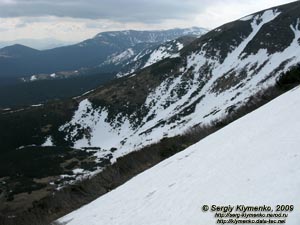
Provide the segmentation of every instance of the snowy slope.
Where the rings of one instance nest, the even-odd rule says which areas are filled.
[[[119,150],[114,153],[114,159],[129,152],[155,142],[166,136],[170,137],[180,134],[189,127],[199,124],[207,123],[226,116],[230,109],[239,107],[245,103],[248,98],[264,88],[274,84],[280,74],[300,62],[300,16],[298,12],[291,17],[290,12],[284,8],[275,8],[258,13],[229,25],[225,25],[203,36],[198,41],[193,42],[194,46],[191,51],[185,47],[181,53],[180,63],[169,61],[175,65],[167,72],[153,72],[153,76],[146,84],[159,77],[164,77],[157,86],[150,87],[143,103],[137,106],[134,98],[126,97],[122,101],[122,94],[111,105],[105,106],[92,104],[93,97],[82,101],[72,120],[59,129],[66,133],[66,139],[74,143],[75,147],[80,148],[90,146],[96,146],[107,149],[115,147]],[[134,93],[148,88],[144,87],[136,89],[147,73],[152,73],[152,67],[147,71],[127,78],[121,86],[108,87],[102,91],[103,95],[98,94],[97,98],[105,102],[111,95],[126,92],[130,89]],[[269,35],[277,34],[279,28],[284,29],[291,34],[277,44],[272,43],[277,39],[261,39],[259,37],[267,34],[265,30],[269,29]],[[109,110],[117,105],[122,106],[121,110],[116,112]],[[267,45],[266,49],[259,46],[259,50],[255,51],[257,43]],[[136,110],[127,114],[126,113],[132,104]],[[232,35],[230,41],[219,41],[228,38],[227,35]],[[110,89],[115,90],[109,95],[105,95]],[[84,130],[87,135],[77,135]],[[300,6],[298,1],[293,7],[296,11],[295,5]],[[273,50],[273,46],[279,46]],[[285,26],[281,25],[283,20]]]
[[[59,222],[69,225],[121,225],[134,225],[138,224],[149,225],[206,225],[215,224],[214,213],[205,213],[200,210],[203,205],[230,205],[243,204],[252,206],[261,205],[269,205],[274,207],[278,204],[295,204],[295,211],[289,214],[286,224],[291,225],[298,225],[300,221],[299,207],[300,203],[300,166],[299,162],[300,152],[299,148],[300,122],[298,118],[300,113],[300,88],[298,87],[274,100],[266,105],[231,124],[178,154],[166,160],[129,181],[123,185],[89,204],[60,219]]]
[[[179,51],[184,47],[182,43],[177,40],[173,40],[173,41],[168,44],[170,45],[165,46],[161,46],[154,50],[151,54],[148,60],[143,67],[146,67],[151,65],[163,59],[170,57],[178,57],[179,55]],[[178,52],[173,54],[169,51],[171,50]],[[173,47],[174,45],[176,46],[172,49],[172,45]]]

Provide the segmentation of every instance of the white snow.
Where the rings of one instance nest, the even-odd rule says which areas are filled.
[[[31,107],[40,107],[44,105],[42,104],[33,104],[35,105],[31,105]]]
[[[191,34],[200,36],[208,32],[209,30],[209,29],[194,27],[193,27],[186,29],[186,31],[182,34],[186,35],[190,35]]]
[[[178,53],[184,46],[182,43],[176,40],[172,40],[160,46],[156,49],[150,54],[149,58],[142,68],[145,68],[149,66],[162,60],[170,57],[171,58],[179,57],[179,53]],[[176,48],[173,48],[175,47],[171,44],[175,44]]]
[[[179,51],[185,46],[178,40],[167,40],[167,38],[164,42],[154,49],[153,48],[154,46],[144,49],[140,52],[132,54],[130,58],[129,56],[127,63],[125,60],[119,62],[125,62],[125,65],[130,65],[130,67],[125,69],[124,71],[118,72],[117,77],[120,78],[126,76],[139,70],[149,66],[162,60],[170,57],[171,58],[180,57]],[[182,33],[185,35],[196,35],[199,37],[208,32],[208,30],[195,27],[187,29]],[[105,63],[114,63],[118,64],[118,62],[114,62],[114,55],[108,59]],[[157,42],[155,36],[150,35],[149,43],[153,42],[153,43]],[[134,40],[132,44],[138,43],[138,40]]]
[[[247,21],[253,19],[254,15],[248,15],[250,16],[243,17],[239,20],[243,21]]]
[[[184,46],[182,43],[178,42],[176,43],[178,51],[180,51]]]
[[[21,146],[15,149],[19,150],[26,149],[24,148],[30,147],[34,147],[37,145],[33,144],[31,145]]]
[[[75,169],[72,171],[74,175],[75,174],[82,174],[84,171],[84,169],[78,168],[76,169]]]
[[[200,208],[204,205],[217,205],[224,206],[241,204],[252,206],[269,205],[274,208],[278,204],[295,205],[294,211],[290,213],[286,221],[286,225],[298,225],[300,221],[299,207],[300,203],[300,166],[299,162],[300,154],[299,144],[300,128],[300,89],[299,87],[274,100],[266,105],[231,124],[194,145],[137,176],[118,188],[58,220],[60,222],[67,225],[121,225],[133,225],[137,224],[150,225],[202,225],[217,224],[213,213],[209,212],[204,213]]]
[[[81,102],[78,109],[70,122],[60,128],[61,130],[68,129],[68,125],[74,125],[78,123],[80,124],[82,128],[89,129],[92,136],[88,138],[86,137],[76,142],[74,146],[76,148],[80,148],[90,146],[99,146],[101,141],[101,147],[105,149],[109,149],[116,146],[120,142],[125,138],[130,130],[130,126],[128,121],[123,121],[122,129],[115,129],[108,124],[105,120],[107,117],[107,110],[103,109],[99,111],[100,110],[94,110],[90,101],[87,99]],[[69,136],[71,137],[75,135],[77,131],[73,130],[72,132],[69,132]],[[96,117],[93,115],[97,115]]]
[[[165,46],[160,46],[159,48],[152,52],[148,60],[143,67],[144,68],[149,66],[157,62],[162,60],[163,59],[170,57],[171,55],[167,50]]]
[[[37,76],[36,75],[32,75],[30,78],[30,81],[36,81],[37,80]]]
[[[86,92],[79,96],[73,97],[73,99],[77,99],[89,94],[93,92],[94,90],[95,92],[95,89],[91,89],[93,90],[90,90]]]
[[[51,74],[50,75],[51,78],[56,78],[56,73],[53,73]]]
[[[130,58],[135,54],[132,48],[130,48],[116,55],[114,55],[105,63],[111,63],[118,64],[118,63],[126,60]]]
[[[43,147],[47,147],[55,145],[53,143],[52,137],[50,136],[48,136],[44,144],[42,144]]]

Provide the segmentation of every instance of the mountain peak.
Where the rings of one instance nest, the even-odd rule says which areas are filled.
[[[7,50],[14,49],[18,50],[22,49],[20,50],[25,49],[29,49],[37,51],[39,51],[35,49],[21,44],[12,44],[14,45],[7,46],[0,49],[1,50]]]
[[[3,55],[11,57],[24,57],[28,55],[34,54],[40,51],[27,46],[19,44],[13,44],[15,45],[8,46],[1,49],[0,50],[0,54]]]

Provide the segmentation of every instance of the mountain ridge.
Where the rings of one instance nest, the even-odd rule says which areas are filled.
[[[177,38],[183,34],[192,34],[196,32],[196,30],[182,29],[170,29],[172,30],[156,31],[134,31],[130,32],[125,31],[116,33],[112,32],[99,33],[95,38],[89,39],[76,44],[41,51],[26,55],[26,57],[20,57],[16,58],[10,57],[5,57],[5,49],[0,49],[0,65],[2,69],[0,75],[0,76],[25,77],[40,73],[47,73],[51,74],[56,72],[70,70],[76,70],[83,68],[95,67],[105,61],[107,57],[115,53],[123,51],[131,47],[136,46],[137,50],[145,48],[150,44],[160,44],[168,40]],[[197,34],[207,32],[203,28],[198,28]],[[18,50],[10,46],[9,48],[15,51]],[[110,70],[102,72],[114,72]],[[145,42],[145,46],[141,45]]]
[[[79,108],[77,116],[68,124],[60,129],[67,133],[67,139],[75,143],[74,147],[95,146],[108,148],[115,147],[120,148],[121,155],[130,150],[139,148],[164,137],[165,132],[168,137],[179,134],[182,130],[200,123],[206,123],[225,115],[232,109],[237,108],[242,105],[244,101],[263,87],[273,85],[281,72],[285,72],[292,66],[299,62],[299,27],[298,10],[300,6],[299,2],[255,13],[253,17],[245,21],[237,21],[223,26],[231,28],[223,31],[214,30],[201,37],[182,50],[181,58],[167,59],[159,62],[133,76],[119,82],[104,87],[90,94],[87,100],[83,101]],[[260,32],[265,33],[266,28],[275,24],[280,27],[278,23],[290,15],[294,22],[288,27],[294,36],[284,52],[279,45],[276,53],[272,54],[263,48],[256,54],[248,51],[250,44],[260,40]],[[75,133],[81,133],[86,130],[90,130],[87,136],[76,137]],[[103,143],[109,143],[109,139],[121,142],[116,146]],[[103,139],[99,138],[100,128],[103,135],[109,135]],[[83,120],[89,116],[93,123]],[[237,37],[227,41],[228,35]],[[187,49],[193,47],[193,50],[187,53]],[[219,31],[223,41],[219,41]],[[273,40],[262,39],[267,43]],[[92,113],[99,116],[93,118]],[[107,127],[106,132],[101,128]]]

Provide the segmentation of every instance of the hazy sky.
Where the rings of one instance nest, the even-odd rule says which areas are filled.
[[[53,38],[66,41],[78,41],[89,38],[102,31],[132,29],[141,29],[145,30],[154,29],[165,29],[177,27],[186,27],[197,26],[211,29],[228,22],[263,9],[293,1],[289,0],[0,0],[0,41],[30,38],[38,39],[47,38]]]

